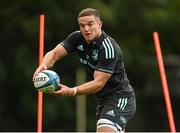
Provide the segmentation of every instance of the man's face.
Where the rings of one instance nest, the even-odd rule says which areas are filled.
[[[80,29],[81,32],[87,42],[88,43],[92,42],[92,41],[100,36],[102,32],[101,31],[102,23],[99,18],[96,17],[92,15],[91,16],[87,16],[79,17],[78,20],[79,25]]]

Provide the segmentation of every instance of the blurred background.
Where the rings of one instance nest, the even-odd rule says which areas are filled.
[[[75,30],[78,30],[77,17],[80,10],[87,7],[92,7],[98,9],[101,13],[103,24],[103,29],[118,42],[124,54],[126,70],[131,83],[135,89],[137,100],[137,111],[134,117],[128,124],[126,131],[132,131],[136,132],[145,131],[151,132],[152,131],[165,132],[170,130],[161,83],[157,62],[152,34],[156,30],[159,34],[167,78],[177,132],[180,131],[180,99],[180,46],[179,42],[180,28],[180,1],[178,0],[86,0],[67,0],[63,1],[57,0],[42,1],[32,0],[8,0],[4,1],[0,1],[0,91],[0,131],[36,131],[37,127],[37,91],[33,88],[32,75],[38,64],[39,25],[39,18],[40,14],[45,14],[45,53],[53,48],[60,42],[67,37],[68,34]],[[61,132],[81,131],[94,132],[96,127],[95,112],[96,101],[94,95],[89,95],[84,98],[86,108],[84,109],[86,116],[85,125],[85,129],[77,129],[77,97],[59,97],[43,94],[43,131],[57,131]],[[74,86],[78,83],[77,74],[81,76],[82,71],[77,71],[81,66],[78,61],[75,54],[64,58],[64,59],[56,64],[53,68],[59,75],[62,83],[70,86]]]

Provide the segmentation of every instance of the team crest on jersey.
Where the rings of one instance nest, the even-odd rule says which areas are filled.
[[[83,45],[80,45],[76,48],[82,51],[84,51]]]
[[[96,61],[98,58],[98,50],[94,50],[92,54],[92,58]]]

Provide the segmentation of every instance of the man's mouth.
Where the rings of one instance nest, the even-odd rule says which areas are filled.
[[[84,35],[86,36],[87,37],[88,37],[92,34],[88,33]]]

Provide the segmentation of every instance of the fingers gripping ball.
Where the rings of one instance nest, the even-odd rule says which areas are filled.
[[[60,82],[60,79],[57,73],[51,70],[44,70],[40,72],[40,74],[39,72],[37,76],[35,76],[34,82],[34,86],[36,89],[41,91],[45,93],[49,93],[55,91],[59,89],[59,86],[58,86]]]

